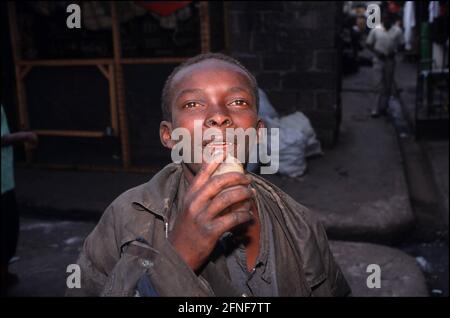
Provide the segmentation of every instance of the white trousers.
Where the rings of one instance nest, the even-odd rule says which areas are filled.
[[[375,104],[373,109],[379,113],[387,111],[388,103],[390,96],[395,94],[394,90],[395,88],[394,78],[395,64],[395,58],[389,58],[382,60],[376,59],[373,64],[373,82],[375,94]]]

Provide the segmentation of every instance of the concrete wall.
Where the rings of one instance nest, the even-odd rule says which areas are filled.
[[[332,146],[337,135],[340,118],[340,72],[339,43],[338,39],[342,2],[297,2],[273,1],[251,2],[232,2],[228,3],[229,41],[230,54],[239,60],[254,73],[260,86],[268,95],[275,108],[283,115],[299,110],[305,113],[310,119],[319,137],[325,146]]]

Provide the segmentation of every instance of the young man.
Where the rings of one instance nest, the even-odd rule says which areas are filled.
[[[389,98],[394,93],[395,85],[395,56],[399,48],[403,43],[403,32],[395,23],[395,16],[385,12],[382,17],[382,24],[371,30],[366,41],[367,47],[374,53],[373,66],[373,72],[374,88],[376,93],[375,104],[371,114],[372,117],[378,117],[380,114],[385,115],[387,110]]]
[[[106,210],[99,223],[86,240],[78,262],[81,269],[81,288],[68,290],[68,295],[141,296],[347,296],[350,290],[330,251],[324,229],[314,214],[274,186],[256,175],[233,172],[212,176],[220,163],[216,161],[197,163],[183,162],[178,164],[172,163],[164,168],[147,183],[132,189],[119,196]],[[160,126],[160,137],[164,146],[173,149],[175,141],[171,139],[174,129],[183,128],[194,134],[194,121],[200,121],[203,129],[214,128],[224,133],[226,128],[261,129],[264,123],[257,118],[258,90],[256,80],[239,62],[225,55],[211,53],[193,57],[175,69],[166,82],[162,97],[162,107],[164,118]],[[236,203],[249,202],[250,210],[235,209]],[[201,145],[208,148],[209,139]]]

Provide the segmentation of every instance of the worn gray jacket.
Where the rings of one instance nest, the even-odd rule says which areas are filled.
[[[131,189],[122,194],[109,205],[95,228],[86,239],[77,262],[81,269],[81,288],[67,290],[68,296],[135,296],[137,283],[146,274],[156,295],[163,296],[241,296],[231,288],[224,258],[219,252],[212,256],[200,274],[194,273],[178,254],[167,240],[168,224],[183,172],[180,164],[169,164],[153,177],[149,182]],[[350,294],[350,289],[340,269],[336,263],[330,251],[325,231],[313,213],[266,180],[252,174],[252,185],[257,191],[257,198],[272,221],[275,246],[275,257],[279,296],[346,296]]]

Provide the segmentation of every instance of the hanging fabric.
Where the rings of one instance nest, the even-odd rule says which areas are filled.
[[[135,1],[136,4],[142,7],[151,12],[151,15],[160,22],[160,26],[163,28],[176,30],[178,25],[178,21],[182,21],[188,19],[192,14],[189,5],[192,1]]]
[[[428,9],[429,11],[429,23],[433,23],[434,19],[439,16],[439,1],[430,1]]]
[[[413,36],[413,29],[416,23],[415,19],[415,15],[414,2],[412,1],[406,1],[404,8],[403,23],[404,29],[405,49],[407,50],[411,50],[412,48]]]

